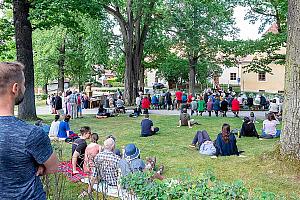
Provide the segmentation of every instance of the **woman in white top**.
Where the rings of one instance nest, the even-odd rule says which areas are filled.
[[[55,115],[55,119],[51,124],[50,130],[49,133],[49,137],[56,137],[57,135],[58,134],[60,121],[59,120],[60,116],[59,115]]]
[[[281,123],[275,118],[275,117],[274,113],[269,113],[266,120],[263,121],[263,131],[261,137],[261,138],[270,139],[281,136],[280,135],[281,131],[282,130],[278,130],[277,131],[276,126]]]
[[[269,111],[275,114],[276,116],[278,114],[279,110],[279,106],[276,102],[276,99],[272,99],[274,100],[270,103],[269,110]]]

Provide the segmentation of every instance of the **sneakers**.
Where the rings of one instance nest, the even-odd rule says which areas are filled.
[[[190,144],[189,147],[194,148],[196,148],[196,145],[194,144]]]

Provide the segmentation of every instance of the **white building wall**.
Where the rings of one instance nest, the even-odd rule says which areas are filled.
[[[239,81],[237,80],[241,78],[239,67],[232,67],[228,68],[226,67],[221,67],[223,68],[223,72],[221,76],[219,78],[219,83],[222,84],[239,85],[240,85],[240,82],[237,82]],[[236,73],[236,80],[230,80],[230,74],[232,73]]]
[[[152,87],[153,85],[156,81],[155,82],[156,74],[157,70],[146,70],[145,79],[145,83],[146,87]],[[158,78],[158,83],[161,83],[165,85],[166,88],[168,85],[167,81],[165,79],[159,78]]]

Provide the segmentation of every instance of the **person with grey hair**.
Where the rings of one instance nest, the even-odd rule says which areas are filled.
[[[88,193],[91,193],[92,191],[93,186],[97,180],[97,176],[99,180],[103,181],[110,186],[117,186],[118,172],[120,157],[114,153],[115,147],[115,142],[113,138],[110,137],[104,141],[103,147],[103,151],[97,154],[94,160],[95,166],[94,170],[93,171],[90,183],[88,189]]]

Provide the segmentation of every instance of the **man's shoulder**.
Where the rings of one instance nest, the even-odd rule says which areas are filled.
[[[113,153],[114,152],[109,152],[103,151],[99,153],[98,153],[95,158],[95,160],[99,161],[104,160],[114,160],[118,162],[120,161],[120,157]]]
[[[10,117],[5,120],[1,120],[0,123],[1,126],[6,125],[12,125],[14,126],[10,126],[9,130],[5,130],[6,134],[16,134],[20,135],[20,133],[28,133],[42,131],[42,129],[41,128],[34,125],[28,123],[22,120],[15,117]]]

